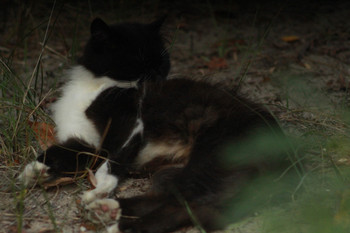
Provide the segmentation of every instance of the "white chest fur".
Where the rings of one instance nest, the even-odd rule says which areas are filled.
[[[52,106],[53,114],[53,118],[56,124],[56,134],[59,142],[63,142],[71,137],[77,137],[94,146],[99,146],[100,140],[100,136],[92,122],[87,118],[85,112],[86,110],[100,93],[110,87],[117,85],[118,82],[107,77],[101,77],[97,78],[88,70],[81,66],[77,66],[70,71],[69,76],[69,80],[63,88],[62,91],[62,97]]]

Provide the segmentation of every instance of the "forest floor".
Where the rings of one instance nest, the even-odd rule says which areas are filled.
[[[34,159],[41,149],[26,122],[45,118],[50,123],[48,106],[59,94],[59,88],[64,82],[64,71],[74,64],[89,36],[89,25],[92,19],[98,16],[111,23],[130,21],[147,23],[164,14],[168,14],[163,30],[167,39],[171,56],[171,78],[182,76],[220,84],[230,89],[238,88],[241,94],[268,107],[275,115],[288,135],[304,140],[309,146],[302,156],[307,157],[309,171],[318,174],[346,174],[341,169],[346,169],[350,164],[350,153],[348,125],[350,66],[350,2],[317,1],[280,3],[276,1],[219,1],[193,2],[176,1],[124,1],[104,3],[85,1],[62,5],[48,1],[18,4],[7,1],[0,10],[0,15],[3,19],[0,25],[0,82],[0,232],[46,233],[53,232],[97,232],[99,228],[85,220],[78,203],[82,191],[89,188],[88,182],[80,181],[75,184],[53,187],[46,190],[42,188],[22,189],[15,178],[27,163]],[[350,200],[350,192],[345,188],[335,193],[327,213],[327,223],[342,222],[348,214],[349,206],[343,203]],[[258,214],[231,226],[222,232],[243,233],[273,232],[264,221],[264,217]],[[118,188],[117,196],[129,196],[145,192],[151,183],[146,179],[128,180]],[[324,181],[316,190],[331,190]],[[186,228],[177,232],[200,232],[194,228]],[[325,228],[309,232],[336,232]],[[43,42],[47,31],[48,41]],[[323,199],[314,198],[323,203]]]

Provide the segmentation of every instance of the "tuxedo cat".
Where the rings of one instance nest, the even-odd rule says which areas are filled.
[[[62,98],[55,106],[56,124],[62,125],[62,135],[58,135],[59,143],[49,148],[37,158],[37,162],[27,165],[20,177],[27,185],[39,174],[45,178],[77,174],[89,167],[93,169],[98,167],[96,174],[97,186],[94,190],[86,191],[82,197],[90,220],[110,225],[107,232],[144,232],[155,233],[170,232],[195,223],[208,231],[221,228],[233,219],[224,214],[228,203],[234,203],[241,200],[245,188],[249,182],[267,171],[271,171],[276,179],[291,165],[284,155],[273,156],[265,154],[246,155],[247,161],[235,154],[226,155],[225,148],[232,143],[240,144],[256,132],[277,137],[284,137],[273,116],[261,106],[253,103],[237,95],[203,82],[182,78],[165,80],[169,67],[168,56],[165,51],[158,33],[160,23],[156,22],[149,25],[124,25],[118,29],[131,30],[129,36],[142,45],[131,54],[121,54],[113,42],[122,40],[124,33],[118,34],[98,19],[92,23],[92,38],[88,44],[80,66],[72,70],[72,79],[64,89]],[[152,187],[146,194],[130,198],[119,199],[105,198],[125,179],[136,175],[141,176],[152,176]],[[114,57],[130,56],[129,74],[125,67],[109,66],[99,60],[105,58],[101,51],[108,53],[107,64],[121,61]],[[150,61],[142,63],[133,62],[140,47],[143,60],[149,56]],[[84,92],[84,98],[75,98],[74,91]],[[122,45],[134,47],[133,40],[129,39]],[[153,29],[156,35],[148,34],[148,29]],[[69,111],[76,111],[80,113],[71,115]],[[152,42],[158,46],[145,46]],[[72,122],[63,124],[63,119]],[[234,158],[236,162],[228,162]],[[237,214],[243,216],[249,213]],[[145,33],[142,37],[138,33]],[[121,50],[127,53],[131,51]]]
[[[85,112],[97,96],[102,92],[110,87],[117,86],[122,88],[135,87],[140,83],[146,80],[164,80],[169,72],[170,66],[169,55],[164,46],[164,40],[160,32],[164,17],[149,24],[131,23],[127,23],[112,25],[108,25],[98,17],[90,25],[91,36],[85,47],[83,55],[79,60],[77,65],[67,72],[68,82],[62,87],[62,95],[56,103],[52,105],[53,119],[56,125],[55,131],[57,140],[61,146],[70,148],[70,138],[74,138],[83,142],[89,146],[92,152],[101,145],[101,136],[93,122],[87,116]],[[49,176],[43,172],[49,168],[42,163],[34,162],[26,166],[19,178],[27,185],[34,181],[37,175],[35,171],[41,171],[43,178]]]
[[[160,80],[165,79],[170,69],[169,56],[164,47],[162,38],[159,31],[164,19],[159,20],[147,25],[132,23],[108,26],[100,19],[95,19],[91,25],[91,37],[85,48],[84,54],[79,61],[80,65],[71,70],[69,76],[70,80],[67,85],[63,88],[61,99],[53,106],[53,118],[56,124],[56,131],[59,142],[63,142],[72,137],[77,137],[96,147],[100,144],[98,133],[95,128],[87,118],[84,112],[94,99],[104,90],[112,86],[129,87],[135,87],[137,82],[142,82],[147,79]]]

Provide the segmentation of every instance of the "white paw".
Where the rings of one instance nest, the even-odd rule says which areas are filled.
[[[46,180],[49,176],[49,174],[47,172],[49,168],[48,166],[42,163],[37,161],[34,161],[27,165],[26,166],[22,173],[18,176],[18,180],[24,184],[26,186],[32,185],[37,181],[42,181]]]
[[[82,202],[85,204],[91,203],[93,201],[97,199],[100,199],[108,197],[108,196],[117,186],[118,182],[118,178],[115,176],[108,173],[108,164],[106,161],[97,171],[95,175],[96,180],[97,184],[95,189],[89,191],[85,191],[82,196]]]
[[[121,215],[121,211],[120,207],[119,202],[113,199],[100,199],[93,202],[86,206],[87,213],[87,217],[91,222],[98,223],[102,223],[106,225],[112,223],[116,223],[119,219]],[[116,226],[113,228],[111,228],[111,230],[115,228]]]
[[[108,227],[107,227],[106,231],[107,229],[107,233],[121,233],[120,229],[119,231],[119,226],[117,222],[116,224],[114,224]]]
[[[84,192],[81,198],[83,204],[88,204],[96,200],[108,197],[109,193],[107,192],[102,192],[98,189],[93,189],[95,190],[85,191]]]

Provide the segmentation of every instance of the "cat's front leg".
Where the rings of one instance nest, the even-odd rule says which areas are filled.
[[[118,182],[118,178],[114,175],[110,174],[109,169],[110,171],[109,161],[105,161],[97,171],[95,174],[95,176],[97,183],[95,189],[87,191],[84,192],[82,196],[82,201],[85,205],[86,204],[90,203],[95,200],[107,197],[117,186]]]
[[[110,160],[104,162],[95,174],[97,185],[95,189],[89,191],[85,191],[82,196],[82,200],[84,204],[88,204],[95,200],[103,198],[108,197],[111,192],[117,187],[118,182],[118,178],[122,179],[129,176],[129,172],[134,169],[134,160],[139,151],[142,146],[142,139],[140,134],[138,134],[133,136],[123,148],[115,155],[113,153],[109,156]]]
[[[33,161],[25,167],[21,174],[18,176],[18,180],[22,183],[23,183],[25,187],[33,185],[38,181],[43,182],[49,178],[50,176],[47,171],[51,168],[50,167],[38,161]]]
[[[38,181],[46,181],[50,178],[55,178],[67,176],[77,176],[88,167],[92,169],[96,168],[102,161],[101,157],[106,157],[107,153],[102,151],[97,153],[96,149],[88,145],[79,139],[75,138],[72,138],[61,144],[54,145],[49,148],[38,157],[37,160],[32,162],[25,167],[23,171],[18,177],[19,181],[23,183],[26,187],[34,184]]]

